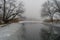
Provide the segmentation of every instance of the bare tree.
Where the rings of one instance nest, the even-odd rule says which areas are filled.
[[[60,14],[60,4],[59,6],[60,2],[57,1],[59,0],[48,0],[48,2],[45,2],[43,5],[43,6],[41,14],[42,17],[50,17],[51,22],[53,22],[53,17],[56,12],[59,12]]]
[[[18,4],[16,1],[17,0],[0,0],[1,4],[0,2],[0,9],[1,11],[0,12],[2,16],[2,19],[4,23],[8,23],[9,21],[14,19],[18,14],[22,14],[24,11],[23,5],[24,6],[22,3],[22,2],[21,0]]]
[[[48,2],[45,2],[43,5],[43,7],[41,15],[43,17],[48,17],[49,16],[52,23],[52,25],[54,24],[53,23],[54,19],[53,21],[54,14],[58,12],[59,14],[60,12],[60,1],[58,0],[48,0]],[[43,29],[42,30],[42,34],[41,34],[44,39],[43,40],[47,39],[48,40],[59,40],[60,37],[59,35],[59,38],[55,39],[57,35],[55,34],[54,33],[54,26],[53,26],[49,26],[49,32],[50,30],[49,34],[48,31]],[[46,35],[43,35],[44,34]],[[46,38],[46,36],[47,36],[47,37]]]

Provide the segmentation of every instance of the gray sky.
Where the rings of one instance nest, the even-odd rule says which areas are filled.
[[[35,18],[40,19],[40,15],[41,5],[47,0],[23,0],[24,2],[24,6],[26,11],[25,11],[24,15],[27,17],[31,18]]]

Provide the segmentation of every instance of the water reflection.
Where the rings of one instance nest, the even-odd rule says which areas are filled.
[[[25,36],[26,27],[25,29],[25,23],[22,23],[22,32],[23,30],[22,37],[24,39],[26,39]]]
[[[48,29],[46,28],[47,29],[43,28],[41,30],[40,37],[41,35],[41,40],[60,40],[60,27],[52,24],[48,24],[44,26],[48,26]]]
[[[51,33],[50,33],[50,27],[53,27],[52,25],[45,25],[40,23],[22,23],[22,31],[23,31],[23,35],[22,35],[22,38],[24,38],[25,40],[57,40],[58,38],[60,38],[60,36],[59,35],[60,33],[59,34],[56,34],[57,31],[56,31],[58,29],[54,28],[54,30],[51,36]],[[55,27],[55,26],[54,26]],[[59,32],[60,32],[60,31]]]
[[[22,23],[22,27],[23,31],[22,29],[23,33],[22,37],[26,40],[40,40],[40,35],[39,32],[40,34],[40,29],[45,26],[39,23]]]

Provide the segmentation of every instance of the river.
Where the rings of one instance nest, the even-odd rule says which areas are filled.
[[[44,27],[46,26],[40,23],[25,23],[23,24],[24,34],[24,38],[27,40],[40,40],[40,30],[43,26]]]

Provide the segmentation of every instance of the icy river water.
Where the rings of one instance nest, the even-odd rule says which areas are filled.
[[[23,24],[24,32],[24,36],[25,40],[40,40],[40,30],[42,27],[46,27],[42,24],[40,23],[25,23]]]

